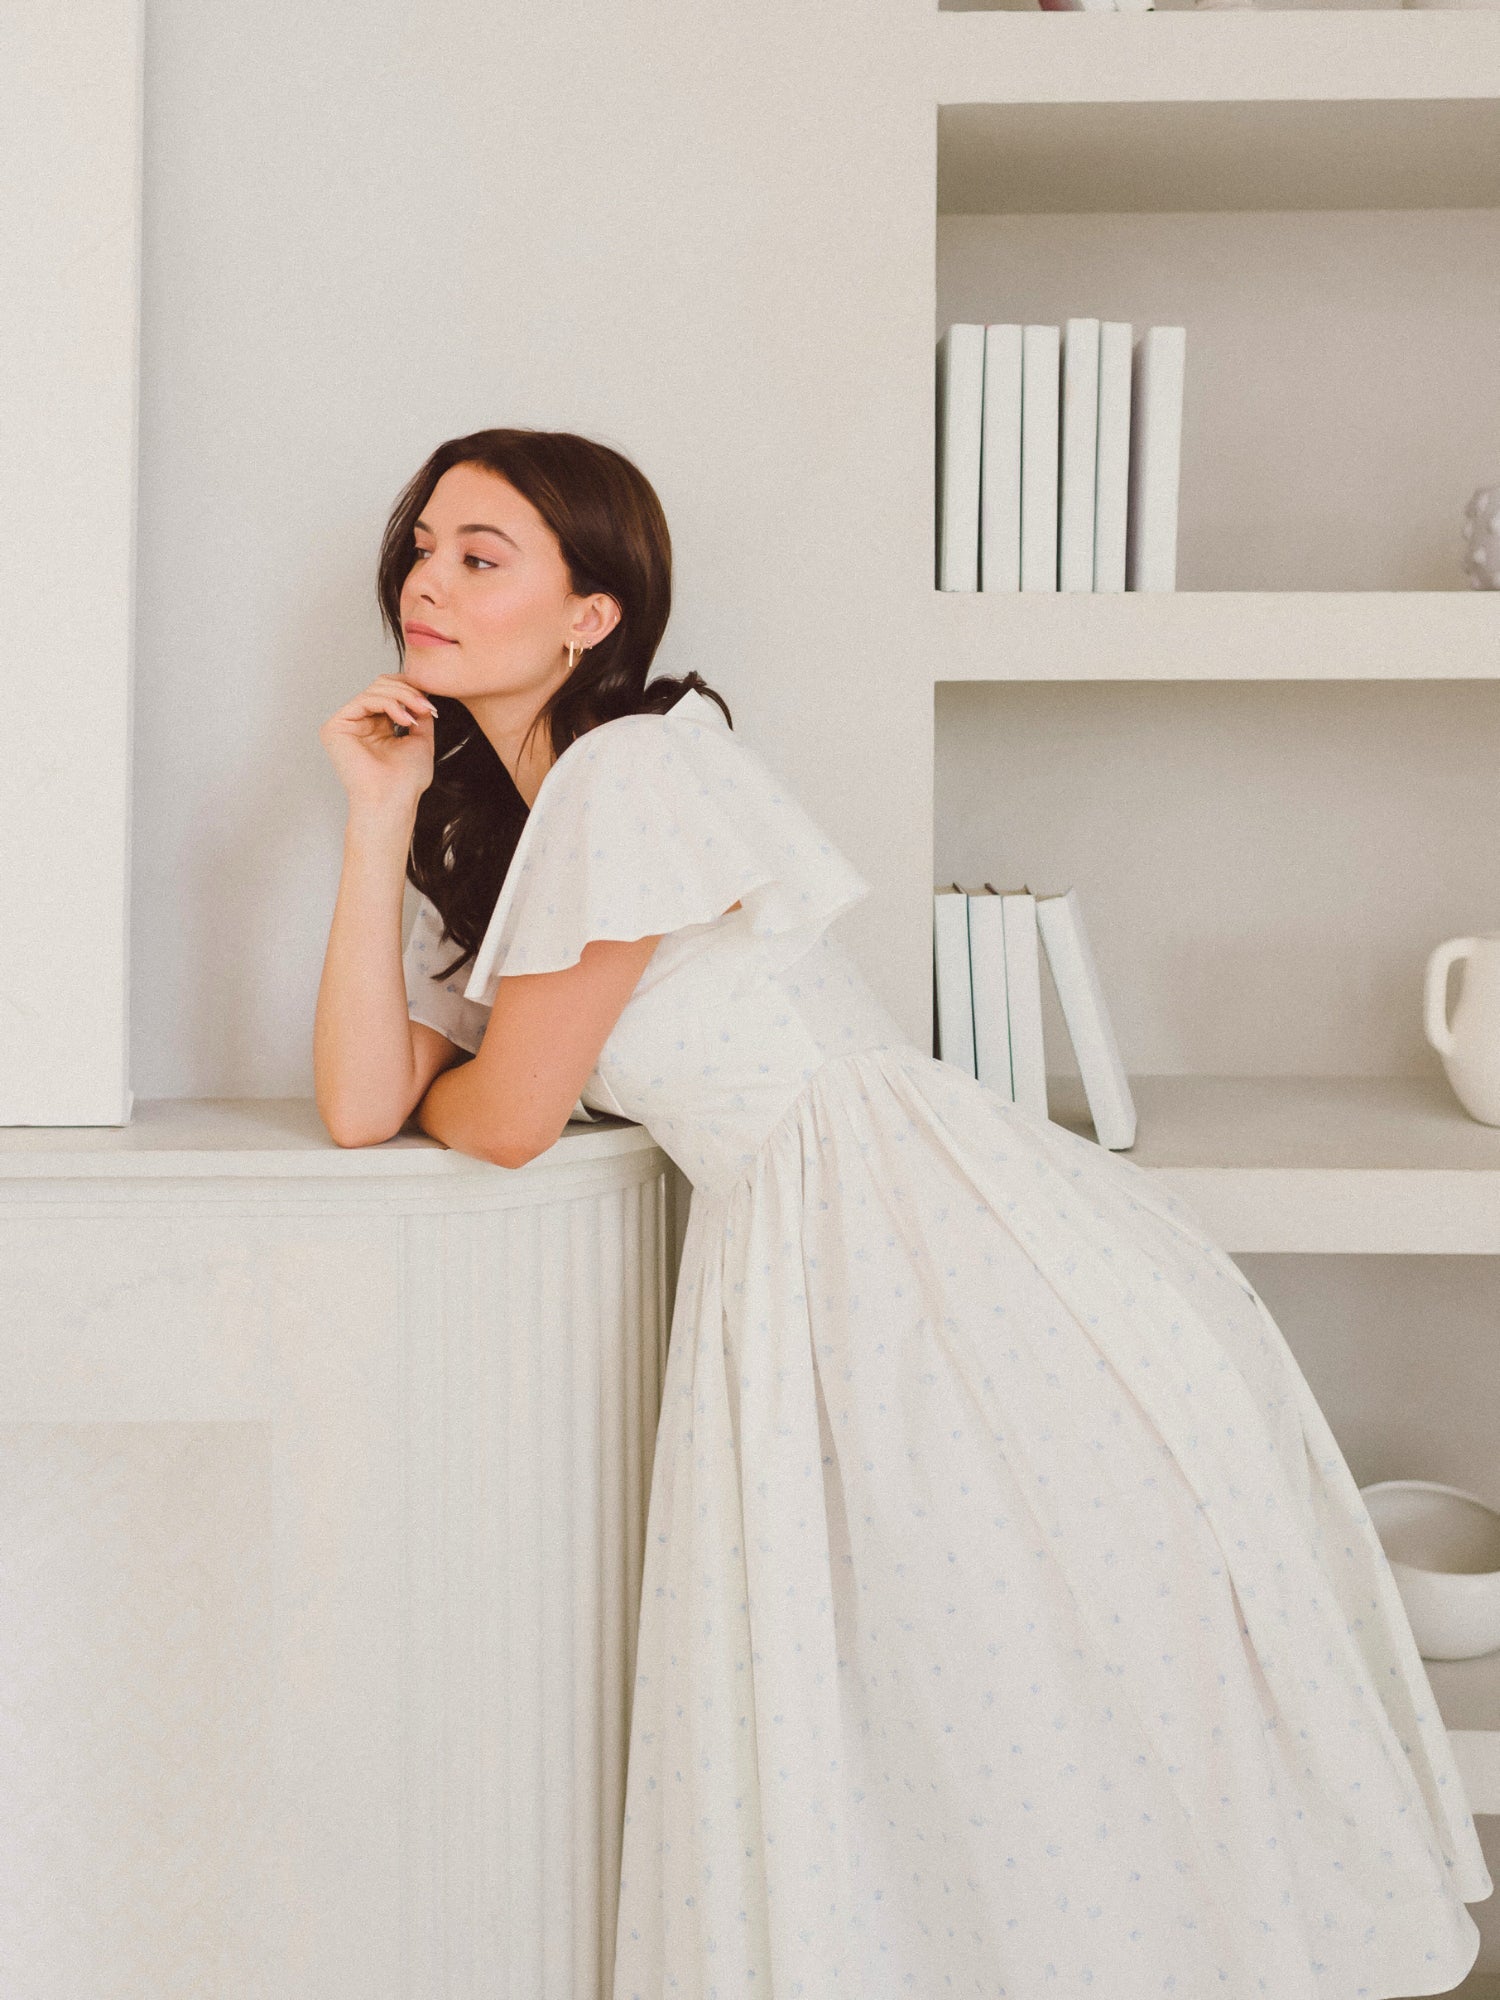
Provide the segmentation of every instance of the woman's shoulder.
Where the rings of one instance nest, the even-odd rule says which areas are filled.
[[[671,749],[677,742],[696,742],[706,735],[736,742],[721,707],[695,689],[689,689],[667,709],[635,711],[604,720],[578,735],[559,755],[543,778],[544,789],[566,765],[570,772],[607,763],[627,762],[649,748]]]
[[[760,769],[752,754],[734,738],[719,706],[691,690],[666,711],[637,711],[605,720],[575,737],[547,770],[530,807],[521,845],[549,844],[555,830],[576,822],[581,814],[650,804],[657,808],[686,794],[700,795],[705,788],[735,790],[737,773],[748,763]]]

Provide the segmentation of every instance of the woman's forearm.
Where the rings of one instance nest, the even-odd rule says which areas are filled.
[[[513,1166],[521,1163],[496,1138],[493,1117],[474,1087],[473,1064],[464,1064],[440,1074],[424,1093],[415,1109],[415,1121],[421,1130],[450,1148],[500,1165]]]
[[[416,810],[415,801],[373,811],[351,811],[346,828],[341,876],[319,988],[314,1027],[315,1092],[318,1109],[332,1137],[341,1145],[375,1144],[398,1131],[419,1096],[401,958],[401,915],[406,862]]]

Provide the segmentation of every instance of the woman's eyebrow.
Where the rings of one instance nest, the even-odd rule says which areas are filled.
[[[485,532],[493,534],[506,541],[520,553],[520,545],[506,532],[490,524],[478,523],[462,524],[456,531],[460,534]],[[429,533],[433,532],[429,524],[419,518],[414,524],[414,529],[422,529]]]

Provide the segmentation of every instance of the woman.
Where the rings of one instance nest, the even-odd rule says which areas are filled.
[[[321,731],[350,799],[345,858],[316,1016],[317,1103],[341,1145],[383,1141],[410,1116],[446,1145],[513,1167],[548,1149],[577,1105],[640,1120],[693,1181],[650,1497],[617,1937],[615,2000],[965,1996],[1337,2000],[1452,1991],[1475,1960],[1479,1932],[1466,1906],[1493,1890],[1448,1742],[1381,1546],[1313,1394],[1262,1300],[1189,1211],[1132,1163],[1003,1099],[907,1040],[826,931],[869,887],[781,786],[701,680],[645,682],[670,606],[670,542],[655,492],[621,455],[574,435],[501,429],[445,443],[405,489],[386,530],[378,594],[405,672],[380,676]],[[399,939],[404,876],[423,896],[404,966]]]

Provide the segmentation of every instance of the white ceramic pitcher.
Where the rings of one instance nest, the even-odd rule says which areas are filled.
[[[1431,953],[1425,970],[1424,1025],[1427,1040],[1440,1053],[1451,1086],[1466,1111],[1479,1122],[1500,1126],[1500,932],[1446,940]],[[1450,1022],[1447,1013],[1447,978],[1450,967],[1460,960],[1465,961],[1460,995]]]

